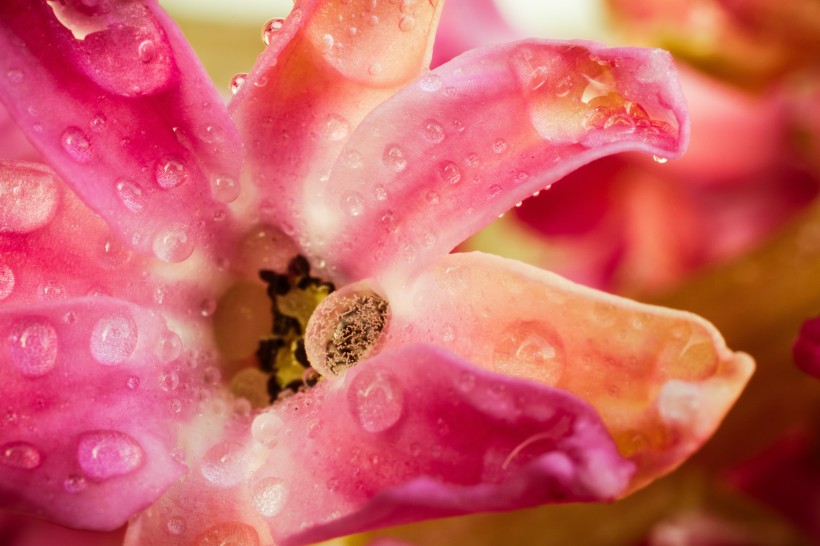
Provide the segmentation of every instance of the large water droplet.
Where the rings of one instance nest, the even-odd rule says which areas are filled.
[[[58,190],[51,175],[34,169],[21,171],[9,169],[6,174],[0,174],[0,233],[7,232],[28,233],[45,226],[53,219],[56,211],[58,199]]]
[[[438,144],[444,140],[445,136],[444,128],[442,126],[437,120],[429,119],[424,122],[423,134],[425,139],[432,143]]]
[[[126,475],[135,472],[144,462],[144,452],[138,443],[130,436],[122,432],[109,430],[101,430],[83,433],[79,438],[76,455],[80,467],[85,475],[93,480],[105,480],[113,477]]]
[[[188,172],[184,164],[180,161],[173,158],[164,158],[157,162],[155,169],[155,179],[158,185],[164,189],[172,189],[184,183],[188,178]]]
[[[276,34],[278,34],[283,28],[286,20],[282,18],[272,18],[266,22],[262,29],[262,39],[266,46],[272,42]]]
[[[348,393],[349,408],[354,417],[366,431],[374,433],[385,431],[394,426],[404,413],[404,396],[402,387],[397,377],[390,370],[374,370],[367,368],[361,371],[353,380]]]
[[[179,335],[174,332],[169,330],[162,334],[157,342],[156,351],[156,354],[162,363],[167,363],[177,359],[180,355],[182,351],[183,345],[182,341]]]
[[[260,414],[253,420],[251,428],[252,435],[255,441],[267,447],[273,447],[277,442],[282,432],[284,425],[283,420],[277,415],[269,411]]]
[[[42,456],[40,452],[31,444],[24,442],[11,442],[0,447],[0,463],[10,467],[27,470],[31,470],[36,468],[41,464]]]
[[[130,357],[137,345],[138,333],[137,325],[128,311],[107,314],[98,320],[92,330],[89,346],[93,357],[102,364],[111,365],[119,364]]]
[[[423,91],[428,92],[434,92],[439,90],[442,85],[442,80],[436,73],[428,72],[419,79],[419,85]]]
[[[247,470],[246,465],[246,450],[240,443],[226,441],[211,448],[204,456],[200,470],[203,476],[212,483],[221,487],[229,487],[237,484],[244,478]]]
[[[253,485],[253,500],[256,511],[261,515],[265,517],[272,517],[280,513],[284,507],[287,497],[287,487],[283,481],[279,479],[269,477],[261,480]]]
[[[172,224],[159,230],[153,241],[152,249],[156,257],[164,261],[173,263],[180,262],[186,259],[193,253],[194,247],[194,243],[193,238],[189,235],[187,226],[180,224]]]
[[[248,75],[245,73],[238,73],[231,78],[230,86],[230,90],[232,94],[238,93],[241,88],[244,84],[247,79]]]
[[[126,208],[132,212],[137,213],[141,212],[145,209],[146,200],[141,188],[132,182],[126,179],[119,179],[116,184],[117,195],[119,199]]]
[[[138,56],[141,61],[146,64],[151,62],[155,59],[157,50],[155,42],[149,39],[141,42],[138,47]]]
[[[15,276],[11,268],[7,264],[0,263],[0,300],[6,299],[13,291],[15,284]]]
[[[7,341],[7,347],[10,358],[14,364],[22,374],[28,377],[37,377],[45,375],[55,366],[58,350],[58,337],[55,329],[45,318],[22,319],[13,325]]]
[[[94,156],[94,152],[92,144],[85,133],[79,127],[71,126],[66,129],[62,134],[61,139],[61,145],[68,155],[75,161],[79,163],[88,163]]]
[[[398,145],[390,144],[386,146],[382,156],[382,160],[385,165],[392,170],[397,173],[404,171],[407,166],[407,160],[405,157],[404,151]]]

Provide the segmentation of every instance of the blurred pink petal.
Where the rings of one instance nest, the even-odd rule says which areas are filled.
[[[508,42],[520,39],[520,34],[510,27],[503,18],[494,0],[447,0],[439,24],[439,28],[434,46],[431,68],[435,68],[468,50],[492,44]]]
[[[105,533],[73,530],[37,519],[8,513],[0,512],[0,535],[3,546],[42,546],[46,544],[53,544],[61,546],[121,546],[123,538],[123,529]]]
[[[796,341],[793,347],[793,358],[798,367],[806,373],[815,377],[820,378],[820,317],[816,317],[805,321],[801,328]]]

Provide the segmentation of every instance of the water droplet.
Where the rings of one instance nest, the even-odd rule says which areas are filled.
[[[97,114],[91,119],[89,123],[89,127],[93,132],[97,133],[101,133],[106,129],[107,125],[107,121],[106,117],[102,114]]]
[[[574,85],[574,82],[571,76],[567,76],[556,84],[555,89],[555,93],[557,97],[564,97],[568,95]]]
[[[489,190],[489,194],[491,198],[495,198],[499,196],[500,196],[503,191],[503,187],[497,184],[494,184],[490,186]]]
[[[151,62],[155,59],[156,53],[156,45],[153,40],[148,39],[141,42],[138,47],[138,54],[140,61],[147,64]]]
[[[153,241],[152,249],[156,257],[164,261],[173,263],[180,262],[186,259],[193,253],[194,247],[194,243],[193,238],[189,235],[187,226],[180,224],[172,224],[159,230]]]
[[[668,162],[668,159],[666,158],[655,155],[653,155],[653,159],[656,163],[660,164],[664,164]]]
[[[493,152],[497,154],[500,154],[506,151],[508,146],[506,141],[503,139],[498,139],[494,141],[492,146]]]
[[[121,179],[117,181],[116,188],[118,197],[125,207],[132,212],[137,213],[141,212],[145,209],[146,199],[141,189],[132,182],[126,179]]]
[[[86,480],[82,476],[74,475],[69,475],[63,482],[63,486],[66,492],[73,494],[81,492],[87,488],[87,484]]]
[[[399,29],[404,32],[412,31],[415,26],[415,19],[411,16],[407,15],[403,15],[399,21]]]
[[[422,90],[426,92],[434,92],[439,90],[442,85],[442,80],[436,73],[428,72],[422,76],[419,81],[419,84]]]
[[[172,370],[167,371],[162,373],[160,377],[160,386],[164,392],[170,392],[175,390],[179,387],[180,381],[179,375],[176,371]]]
[[[404,414],[404,396],[401,384],[396,376],[390,370],[376,370],[365,368],[353,379],[348,392],[348,400],[350,411],[362,427],[368,432],[375,433],[386,431],[395,425]]]
[[[7,264],[0,263],[0,300],[6,299],[13,291],[15,284],[15,276],[11,268]]]
[[[15,322],[7,339],[7,345],[10,358],[21,373],[28,377],[37,377],[45,375],[55,367],[58,350],[58,337],[55,328],[44,318],[23,319]]]
[[[256,511],[261,515],[265,517],[273,517],[280,513],[284,507],[287,497],[287,487],[283,481],[276,478],[269,477],[261,480],[253,485],[253,500]]]
[[[440,201],[440,195],[438,192],[432,191],[428,191],[425,195],[425,199],[429,204],[434,205],[438,204]]]
[[[137,346],[138,334],[137,326],[129,311],[106,314],[95,323],[91,334],[89,347],[94,358],[102,364],[109,365],[119,364],[129,358]]]
[[[384,185],[377,185],[374,189],[374,194],[377,201],[383,201],[387,200],[388,193]]]
[[[79,163],[88,163],[94,156],[93,146],[84,132],[79,127],[71,126],[66,129],[62,134],[61,139],[61,144],[66,153],[75,161]]]
[[[110,430],[102,430],[83,433],[79,438],[76,455],[79,465],[86,477],[102,481],[113,477],[126,475],[132,473],[142,466],[144,459],[144,452],[138,443],[130,436],[122,432]]]
[[[471,152],[466,155],[465,160],[465,164],[470,167],[475,167],[479,166],[481,162],[480,157],[477,153]]]
[[[382,70],[381,64],[379,63],[373,63],[369,65],[368,69],[368,73],[373,76],[380,74]]]
[[[266,46],[272,42],[274,38],[283,28],[286,20],[282,18],[272,18],[266,22],[262,29],[262,40]]]
[[[208,317],[212,315],[216,309],[217,303],[215,299],[211,298],[205,298],[200,304],[200,315],[204,317]]]
[[[332,51],[335,41],[334,37],[330,34],[324,34],[321,39],[322,45],[323,53],[328,54]]]
[[[7,77],[10,83],[14,84],[18,84],[22,82],[24,78],[24,74],[22,70],[14,68],[16,69],[10,69],[7,73]]]
[[[31,444],[24,442],[11,442],[0,447],[0,463],[10,467],[27,470],[31,470],[36,468],[41,464],[42,456],[40,452]]]
[[[41,301],[58,301],[66,298],[66,291],[64,286],[58,282],[49,280],[40,284],[37,289],[38,297]]]
[[[329,114],[325,120],[323,128],[323,133],[327,139],[333,142],[338,142],[343,140],[348,136],[350,128],[349,122],[343,117],[337,114]]]
[[[133,390],[137,390],[139,387],[141,381],[139,377],[137,376],[130,376],[127,380],[126,384],[129,389]]]
[[[182,162],[172,158],[164,158],[157,162],[155,169],[155,180],[160,187],[167,190],[174,188],[184,183],[188,178],[188,173],[186,167]]]
[[[273,447],[277,442],[281,434],[284,427],[284,422],[279,416],[269,411],[267,411],[256,416],[251,425],[251,432],[255,441],[267,447]]]
[[[556,384],[563,373],[565,364],[562,344],[559,337],[547,327],[539,323],[528,321],[519,321],[507,327],[502,331],[494,348],[493,359],[494,369],[505,374],[536,380],[551,385]]]
[[[438,175],[441,180],[451,185],[456,185],[461,181],[462,173],[458,166],[453,161],[444,161],[438,165]]]
[[[349,168],[353,169],[357,169],[362,167],[364,163],[363,155],[359,152],[354,150],[351,150],[346,153],[345,158],[345,163]]]
[[[429,119],[424,122],[424,129],[423,134],[425,139],[432,143],[438,144],[443,141],[445,137],[445,133],[442,125],[435,120]]]
[[[344,195],[341,200],[343,209],[348,215],[355,217],[362,215],[365,209],[364,199],[358,192],[351,192]]]
[[[215,199],[226,204],[232,202],[238,198],[240,193],[240,186],[235,178],[225,175],[214,177],[211,187],[212,194]]]
[[[233,95],[239,92],[239,91],[247,79],[248,75],[245,73],[238,73],[231,78],[230,86],[230,90]]]
[[[404,152],[398,145],[390,144],[386,146],[382,156],[382,160],[385,166],[397,173],[404,171],[407,166],[407,161],[405,157]]]
[[[208,450],[203,459],[201,467],[201,473],[206,479],[215,485],[222,487],[229,487],[237,484],[244,478],[246,471],[246,459],[244,446],[236,442],[226,441],[215,446]]]
[[[184,533],[186,528],[185,520],[181,517],[177,516],[173,516],[168,519],[166,523],[166,527],[169,533],[173,535],[180,535]]]
[[[635,131],[635,121],[629,116],[625,114],[613,114],[605,122],[603,128],[612,132],[625,133],[627,134]]]

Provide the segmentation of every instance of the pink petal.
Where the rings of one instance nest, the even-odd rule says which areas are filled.
[[[341,380],[323,382],[306,394],[295,395],[254,418],[252,438],[233,437],[232,446],[217,443],[204,458],[205,463],[129,529],[130,543],[142,546],[184,544],[208,531],[219,537],[238,532],[248,535],[248,544],[305,544],[357,531],[429,518],[492,510],[508,510],[546,503],[610,499],[624,492],[633,467],[618,456],[610,438],[592,408],[567,393],[541,385],[483,371],[441,349],[413,344],[383,353],[352,368]],[[215,473],[214,461],[235,461],[244,457],[247,462],[241,479],[226,481],[231,472]],[[173,537],[166,531],[168,515],[185,519],[185,530]],[[201,500],[186,514],[186,498]]]
[[[0,307],[0,369],[4,375],[0,395],[4,403],[4,426],[0,434],[0,503],[3,507],[44,518],[60,524],[97,530],[112,530],[124,524],[132,514],[148,506],[185,471],[173,455],[179,426],[190,418],[197,388],[190,378],[190,368],[179,359],[182,347],[181,339],[167,328],[164,321],[154,314],[133,305],[103,296],[21,307],[9,306]]]
[[[793,347],[793,358],[798,367],[806,373],[820,379],[820,317],[816,317],[805,321],[800,330],[798,338]]]
[[[658,50],[608,49],[591,42],[530,41],[470,52],[422,77],[416,84],[392,97],[368,116],[345,147],[322,191],[306,204],[306,213],[316,220],[309,235],[317,253],[348,280],[388,274],[410,265],[419,269],[446,252],[518,202],[584,164],[604,155],[633,149],[669,158],[680,154],[688,138],[688,120],[670,56]],[[354,165],[344,159],[352,155],[363,158]]]
[[[520,33],[511,28],[501,16],[494,0],[447,0],[443,11],[435,41],[431,67],[436,67],[471,49],[487,45],[512,41],[521,37]]]
[[[49,523],[38,519],[0,512],[0,536],[4,538],[3,546],[42,546],[46,544],[53,544],[61,546],[120,546],[122,542],[124,529],[106,533],[75,530]]]
[[[137,2],[102,0],[89,7],[81,3],[11,1],[0,4],[0,47],[5,53],[0,60],[0,99],[34,145],[91,208],[106,218],[117,235],[140,252],[174,262],[189,257],[195,243],[203,243],[205,225],[216,214],[224,214],[224,205],[211,198],[211,186],[219,178],[237,179],[241,162],[240,142],[220,99],[178,29],[153,1]]]
[[[419,75],[429,62],[436,25],[443,2],[373,2],[361,0],[340,3],[327,0],[303,0],[296,3],[287,20],[273,20],[268,26],[267,39],[270,44],[236,94],[230,109],[246,143],[252,177],[261,207],[262,220],[280,227],[289,235],[299,235],[305,243],[306,226],[316,219],[304,216],[305,203],[315,201],[324,188],[323,178],[328,174],[341,149],[363,117],[378,104]]]
[[[15,160],[36,161],[40,160],[39,155],[34,149],[16,124],[10,117],[5,108],[0,103],[0,159],[5,160]]]
[[[576,285],[555,275],[520,263],[479,253],[449,255],[410,284],[382,286],[393,314],[384,346],[385,350],[409,342],[434,343],[483,368],[566,390],[595,407],[623,455],[638,465],[630,489],[640,487],[680,465],[711,436],[750,378],[754,364],[748,355],[730,352],[712,325],[689,313],[649,306]]]

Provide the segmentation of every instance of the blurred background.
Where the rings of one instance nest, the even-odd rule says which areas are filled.
[[[515,209],[462,246],[510,256],[560,273],[574,280],[644,301],[693,311],[716,323],[732,348],[753,354],[759,369],[744,395],[712,441],[683,468],[629,498],[610,505],[552,506],[506,514],[479,515],[431,522],[352,537],[339,542],[371,546],[434,545],[642,545],[663,546],[820,544],[820,445],[818,437],[820,383],[793,363],[792,346],[805,319],[820,314],[820,138],[820,3],[816,0],[576,0],[572,2],[541,0],[447,0],[434,64],[482,43],[518,37],[585,38],[615,44],[663,47],[675,54],[693,119],[692,144],[686,158],[664,164],[629,154],[597,161]],[[268,18],[286,16],[292,6],[290,0],[165,0],[160,1],[178,21],[218,86],[228,96],[230,80],[238,72],[247,72],[262,49],[261,30]]]

